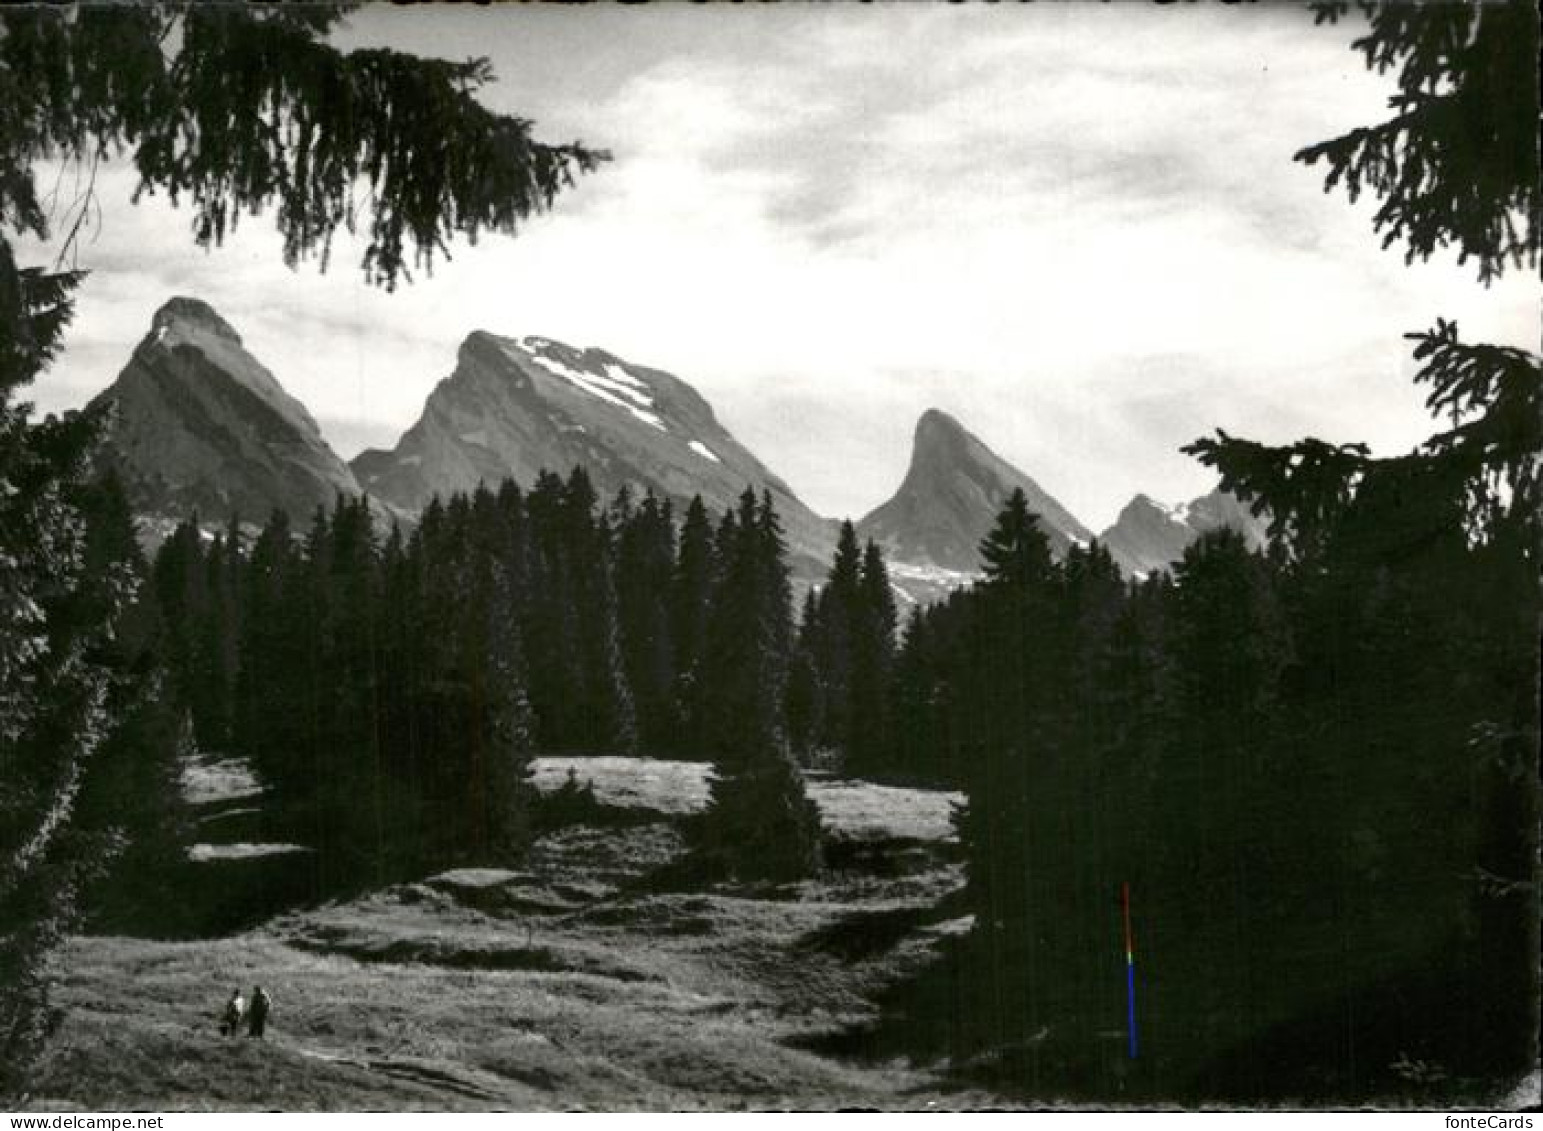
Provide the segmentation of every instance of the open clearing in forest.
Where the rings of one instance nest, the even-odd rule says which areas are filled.
[[[515,1109],[950,1108],[1003,1105],[1000,1097],[954,1090],[925,1065],[845,1062],[804,1050],[807,1040],[873,1021],[878,993],[927,963],[940,936],[967,928],[950,899],[964,879],[947,818],[955,795],[837,780],[810,782],[832,835],[864,849],[820,879],[777,889],[667,890],[646,882],[685,850],[677,820],[706,801],[706,766],[635,759],[541,759],[537,783],[546,791],[561,785],[571,764],[605,803],[634,810],[620,827],[572,826],[541,837],[520,870],[461,869],[272,919],[233,937],[185,942],[116,937],[75,937],[58,957],[56,999],[64,1019],[43,1063],[32,1107],[60,1109]],[[215,1017],[231,987],[268,987],[276,1006],[266,1041],[219,1038]]]

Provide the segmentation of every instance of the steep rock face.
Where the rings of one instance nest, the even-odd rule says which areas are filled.
[[[505,338],[478,330],[461,344],[454,372],[431,392],[422,415],[391,451],[369,450],[354,459],[353,470],[366,492],[404,510],[420,510],[431,497],[497,483],[510,476],[527,489],[543,468],[564,476],[576,465],[586,468],[603,499],[627,485],[638,491],[650,489],[682,508],[697,493],[715,514],[732,505],[746,486],[770,492],[784,528],[796,569],[806,575],[823,568],[835,540],[832,525],[809,510],[792,491],[719,423],[708,403],[687,383],[666,372],[629,363],[599,349],[580,350],[543,337]]]
[[[1252,549],[1259,549],[1266,545],[1269,515],[1255,516],[1249,507],[1236,497],[1219,489],[1192,501],[1184,508],[1186,523],[1200,533],[1226,526],[1239,531]]]
[[[1183,556],[1184,550],[1204,532],[1228,526],[1242,533],[1250,547],[1256,549],[1265,545],[1268,520],[1252,514],[1249,508],[1231,495],[1218,490],[1171,509],[1143,494],[1136,496],[1119,514],[1114,524],[1099,536],[1122,570],[1129,575],[1144,576],[1156,571],[1167,570]]]
[[[162,306],[116,381],[93,400],[93,407],[106,409],[105,459],[119,472],[133,508],[143,515],[178,521],[196,510],[204,520],[222,522],[234,514],[249,522],[263,522],[275,508],[301,520],[318,505],[330,505],[338,494],[360,493],[352,470],[329,448],[312,417],[244,347],[240,336],[212,307],[197,299],[177,297]]]
[[[1125,574],[1144,576],[1154,571],[1165,569],[1178,560],[1187,546],[1198,536],[1198,532],[1175,515],[1175,510],[1158,503],[1145,494],[1138,494],[1122,509],[1113,525],[1103,532],[1100,539]]]
[[[1050,541],[1053,553],[1060,558],[1072,542],[1086,542],[1093,536],[1069,511],[1030,478],[998,456],[949,414],[931,408],[917,421],[909,470],[896,494],[858,523],[859,536],[877,541],[896,562],[970,574],[979,569],[979,544],[993,525],[1005,501],[1015,488],[1022,488]]]

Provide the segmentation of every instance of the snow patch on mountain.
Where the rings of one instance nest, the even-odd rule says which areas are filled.
[[[932,565],[891,560],[886,563],[892,589],[904,606],[912,606],[931,603],[945,598],[950,591],[969,586],[979,578],[977,573]]]
[[[546,337],[500,335],[478,329],[467,336],[457,352],[455,369],[431,392],[420,418],[390,451],[366,451],[355,459],[355,471],[369,482],[371,493],[407,514],[422,509],[432,498],[511,478],[528,490],[543,470],[565,475],[576,466],[585,467],[600,498],[608,498],[624,486],[671,500],[680,513],[698,494],[713,514],[733,507],[746,488],[770,493],[783,520],[795,577],[808,579],[825,574],[834,545],[836,528],[802,504],[787,485],[744,448],[716,419],[710,405],[687,383],[669,372],[630,362],[598,348],[577,348]]]
[[[576,369],[539,351],[542,339],[526,338],[515,345],[527,354],[532,362],[585,392],[631,413],[642,422],[660,431],[669,431],[663,421],[656,413],[648,411],[654,404],[652,396],[639,390],[647,387],[616,364],[607,366],[608,373],[600,374]],[[622,374],[618,379],[612,371],[618,371]]]
[[[635,389],[647,390],[647,385],[638,378],[626,370],[624,366],[617,363],[607,363],[604,367],[605,373],[609,379],[619,384],[629,386]],[[643,403],[652,404],[652,396],[644,397]]]

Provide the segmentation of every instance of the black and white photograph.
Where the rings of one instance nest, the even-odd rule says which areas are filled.
[[[1543,558],[1543,361],[1540,357],[1539,11],[1534,0],[1318,0],[1300,3],[295,4],[103,1],[0,9],[0,1110],[54,1112],[1518,1111],[1539,1105],[1540,564]]]

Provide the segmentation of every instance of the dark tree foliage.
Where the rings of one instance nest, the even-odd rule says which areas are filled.
[[[810,636],[819,649],[816,658],[820,694],[821,746],[849,750],[856,720],[852,716],[851,688],[861,592],[861,549],[852,522],[846,521],[841,526],[831,568],[819,593],[815,614],[818,627]]]
[[[116,630],[99,655],[111,672],[107,713],[117,723],[107,734],[83,780],[78,800],[78,828],[112,865],[96,876],[88,892],[87,907],[95,920],[112,928],[143,922],[144,908],[165,906],[164,894],[178,877],[190,824],[179,786],[183,761],[193,751],[191,721],[178,707],[178,697],[167,687],[158,657],[164,627],[150,586],[138,583],[134,598],[116,619]],[[85,567],[89,576],[145,578],[148,568],[138,543],[128,503],[117,479],[110,474],[90,486],[81,503],[86,518]],[[89,622],[104,614],[99,597],[87,591],[76,596],[98,602],[98,608],[77,610],[71,618]]]
[[[1389,98],[1390,119],[1307,147],[1295,155],[1300,162],[1327,164],[1326,191],[1342,183],[1353,201],[1367,190],[1382,199],[1373,220],[1385,247],[1403,241],[1408,261],[1427,259],[1440,248],[1455,246],[1460,262],[1476,259],[1480,279],[1488,284],[1506,268],[1537,265],[1539,211],[1538,82],[1539,24],[1535,5],[1514,0],[1484,4],[1356,2],[1355,7],[1368,26],[1352,45],[1378,73],[1396,72],[1397,92]],[[1317,23],[1334,23],[1349,14],[1352,5],[1344,0],[1313,4]]]
[[[1052,565],[1048,539],[1038,524],[1038,516],[1029,510],[1025,493],[1016,488],[1007,501],[994,526],[980,546],[983,574],[985,585],[1007,594],[1025,592],[1045,582],[1051,575]]]
[[[1512,544],[1469,542],[1458,490],[1422,476],[1363,487],[1312,570],[1247,549],[1239,535],[1223,530],[1197,541],[1169,577],[1125,584],[1096,544],[1033,571],[1009,568],[913,618],[897,663],[893,712],[923,751],[902,742],[893,772],[928,773],[970,797],[958,827],[970,866],[966,896],[976,929],[954,949],[953,978],[909,1014],[953,1019],[937,1040],[1031,1093],[1203,1098],[1306,1094],[1347,1098],[1408,1092],[1410,1064],[1437,1066],[1452,1088],[1486,1088],[1527,1063],[1530,1009],[1513,987],[1528,984],[1536,824],[1530,657],[1536,579]],[[1123,1059],[1123,961],[1117,894],[1124,882],[1136,893],[1143,1055],[1135,1066]],[[989,543],[1028,546],[1010,506]],[[1425,501],[1445,496],[1445,518]]]
[[[585,475],[576,471],[565,481],[544,471],[528,495],[513,484],[430,502],[410,536],[394,528],[384,537],[367,501],[340,499],[331,511],[318,510],[303,540],[277,512],[257,537],[203,538],[191,520],[164,542],[155,562],[167,668],[179,703],[229,702],[228,712],[191,716],[205,749],[225,742],[249,759],[272,790],[271,834],[312,848],[316,894],[396,879],[455,864],[513,861],[532,833],[532,794],[526,779],[533,752],[627,753],[632,750],[633,672],[649,689],[654,731],[644,752],[661,757],[710,757],[718,766],[710,852],[714,867],[762,879],[805,875],[817,859],[817,817],[786,748],[783,689],[792,642],[785,546],[769,499],[747,494],[739,510],[726,513],[719,544],[706,559],[701,653],[692,661],[695,731],[668,725],[676,710],[671,639],[670,597],[680,598],[709,525],[699,499],[689,507],[677,563],[671,509],[650,498],[601,510]],[[170,643],[202,640],[209,624],[234,625],[234,672],[208,660],[209,650]],[[226,576],[233,608],[211,619],[208,580]],[[624,564],[620,600],[611,588],[613,554]],[[199,584],[197,601],[186,599],[188,578]]]
[[[1218,433],[1185,449],[1222,473],[1222,486],[1271,516],[1273,546],[1257,554],[1228,531],[1202,537],[1168,576],[1124,584],[1097,545],[1052,561],[1025,505],[1011,500],[982,548],[984,581],[913,619],[897,662],[893,712],[937,751],[900,744],[905,761],[935,767],[970,797],[960,822],[975,929],[953,949],[952,978],[933,986],[932,1011],[958,1019],[934,1039],[1035,1094],[1174,1099],[1288,1097],[1347,1100],[1495,1096],[1536,1063],[1538,911],[1539,450],[1543,450],[1543,364],[1523,350],[1468,343],[1445,321],[1412,337],[1430,412],[1446,428],[1403,457],[1373,459],[1365,446],[1310,440],[1275,448]],[[1536,13],[1524,5],[1366,5],[1370,31],[1356,44],[1373,67],[1400,70],[1395,120],[1302,151],[1330,164],[1330,181],[1383,196],[1377,228],[1421,259],[1449,243],[1478,261],[1482,280],[1537,260]],[[1128,882],[1134,895],[1141,1059],[1126,1058],[1119,891]]]
[[[153,674],[140,663],[148,628],[133,606],[143,579],[143,564],[131,535],[121,492],[110,482],[93,488],[87,470],[91,431],[77,420],[29,425],[12,405],[0,405],[0,676],[0,991],[0,1093],[19,1087],[26,1062],[50,1025],[42,958],[74,923],[79,900],[127,831],[143,831],[145,810],[127,807],[118,821],[77,820],[82,800],[94,790],[90,772],[103,751],[109,772],[146,751],[125,749],[153,709]]]
[[[571,525],[571,549],[567,557],[575,578],[575,622],[579,633],[581,685],[579,690],[578,735],[574,747],[631,753],[636,747],[635,707],[624,664],[624,652],[618,621],[614,563],[617,543],[607,515],[596,513],[596,496],[585,472],[576,467],[568,483],[567,511]]]
[[[634,514],[620,499],[612,509],[617,545],[615,557],[618,633],[624,649],[624,666],[635,709],[639,747],[644,750],[662,750],[673,743],[680,722],[675,699],[676,673],[669,600],[676,555],[672,507],[648,492]]]
[[[387,51],[340,52],[323,41],[342,8],[198,4],[11,7],[0,22],[0,830],[0,1092],[17,1087],[47,1019],[39,966],[51,942],[72,922],[80,891],[103,853],[76,813],[96,755],[167,729],[142,717],[140,697],[115,693],[117,655],[107,646],[132,610],[137,578],[127,562],[99,570],[86,551],[91,519],[84,506],[96,429],[94,420],[33,423],[17,393],[57,356],[82,272],[16,264],[8,232],[48,237],[51,218],[32,171],[39,161],[76,162],[91,180],[100,161],[129,151],[146,194],[162,190],[192,206],[194,238],[203,245],[218,243],[243,214],[271,209],[290,263],[328,251],[337,228],[367,227],[364,276],[388,287],[431,265],[458,233],[510,232],[606,155],[579,145],[546,146],[532,140],[530,122],[487,112],[475,98],[492,76],[486,61],[434,62]],[[240,626],[229,621],[231,564],[241,552],[228,537],[202,580],[186,572],[175,581],[180,599],[200,608],[197,623],[178,618],[180,670],[208,669],[198,710],[204,730],[225,735],[235,726],[230,678]],[[90,191],[67,212],[63,263],[95,206]]]
[[[437,864],[512,860],[528,839],[530,789],[525,779],[533,741],[519,596],[512,582],[510,512],[483,491],[433,509],[409,539],[394,530],[382,543],[367,503],[340,500],[331,512],[318,511],[303,544],[295,544],[284,516],[277,513],[247,553],[211,543],[206,556],[225,555],[243,602],[231,739],[274,789],[277,831],[311,848],[317,891],[401,877]],[[199,697],[201,681],[224,679],[216,668],[178,672]],[[161,549],[161,560],[181,554],[188,540],[175,536]]]
[[[889,761],[889,773],[899,779],[932,786],[955,783],[959,775],[948,759],[956,749],[945,723],[954,716],[957,679],[965,670],[959,656],[962,616],[956,611],[965,594],[958,590],[943,603],[915,608],[907,622],[897,653],[891,691],[890,710],[895,740]]]
[[[784,710],[792,632],[789,582],[781,530],[768,494],[758,501],[747,488],[736,511],[727,514],[719,532],[719,568],[709,613],[703,705],[714,766],[710,805],[702,821],[702,849],[710,865],[743,878],[783,881],[808,877],[820,864],[819,820],[787,743]]]
[[[703,690],[712,589],[719,567],[712,525],[700,497],[692,498],[680,528],[675,566],[668,592],[668,606],[673,657],[674,683],[672,693],[674,710],[679,721],[677,749],[682,756],[702,760],[710,758],[705,727],[705,706]]]
[[[48,225],[29,170],[34,161],[58,157],[94,160],[128,147],[147,193],[162,191],[193,206],[195,238],[202,244],[218,243],[243,214],[272,208],[291,264],[319,251],[325,260],[333,234],[367,216],[369,240],[362,265],[368,279],[389,286],[434,262],[457,234],[474,239],[483,231],[513,233],[521,220],[545,209],[576,174],[593,170],[607,155],[580,145],[545,145],[531,139],[531,122],[486,111],[474,96],[494,78],[487,60],[433,61],[387,50],[339,51],[321,37],[344,16],[341,8],[313,7],[300,14],[276,7],[199,4],[183,6],[96,6],[73,10],[39,7],[8,11],[0,60],[0,215],[41,235]],[[172,58],[162,49],[174,29],[181,47]]]
[[[587,475],[577,468],[566,483],[545,471],[539,475],[528,499],[525,525],[531,566],[522,598],[527,612],[527,647],[541,661],[531,665],[531,691],[539,744],[544,750],[584,752],[631,750],[636,740],[634,705],[624,666],[626,650],[620,637],[614,563],[616,544],[608,519],[597,512],[595,494]]]
[[[790,665],[786,704],[788,739],[795,756],[803,762],[814,757],[823,724],[823,693],[821,673],[822,639],[819,592],[811,587],[806,593],[799,620],[795,646]]]
[[[854,623],[850,691],[852,725],[848,740],[849,765],[854,772],[861,774],[865,767],[880,767],[890,756],[893,737],[889,705],[898,615],[885,561],[877,545],[869,540],[864,550]]]
[[[18,1087],[27,1061],[48,1027],[42,958],[73,921],[77,899],[104,847],[75,824],[75,808],[93,759],[115,727],[113,685],[118,674],[110,645],[140,582],[131,562],[93,561],[87,512],[89,428],[75,421],[29,425],[18,407],[0,400],[0,931],[0,1093]]]
[[[853,524],[844,521],[824,587],[810,593],[803,613],[791,674],[789,721],[795,749],[805,756],[830,751],[843,757],[846,767],[855,774],[883,773],[893,767],[890,697],[897,624],[897,612],[885,562],[877,544],[859,545]]]
[[[1274,449],[1217,435],[1187,449],[1222,472],[1223,481],[1266,508],[1317,493],[1332,500],[1315,513],[1300,507],[1291,546],[1303,613],[1315,621],[1314,643],[1329,640],[1362,659],[1348,688],[1366,692],[1370,702],[1338,692],[1336,722],[1362,714],[1385,724],[1376,736],[1406,735],[1408,744],[1397,756],[1378,741],[1366,753],[1409,781],[1410,812],[1444,811],[1458,795],[1467,801],[1441,825],[1432,847],[1457,845],[1461,864],[1443,872],[1423,867],[1451,934],[1442,979],[1426,979],[1425,1001],[1442,992],[1461,1002],[1463,1047],[1451,1059],[1501,1072],[1536,1061],[1537,983],[1538,659],[1540,528],[1538,452],[1543,449],[1543,361],[1523,350],[1463,342],[1454,324],[1438,319],[1434,329],[1410,335],[1431,414],[1449,425],[1409,455],[1380,461],[1347,447],[1321,487],[1304,483],[1313,441]],[[1395,122],[1304,151],[1304,158],[1324,157],[1354,191],[1364,183],[1383,198],[1377,221],[1387,240],[1403,239],[1413,260],[1449,243],[1476,260],[1485,283],[1510,266],[1535,267],[1538,252],[1537,15],[1530,4],[1477,6],[1374,6],[1366,9],[1371,31],[1355,45],[1377,70],[1400,68]],[[1313,676],[1322,669],[1304,661],[1300,682],[1316,692]],[[1386,861],[1386,840],[1365,851]]]

